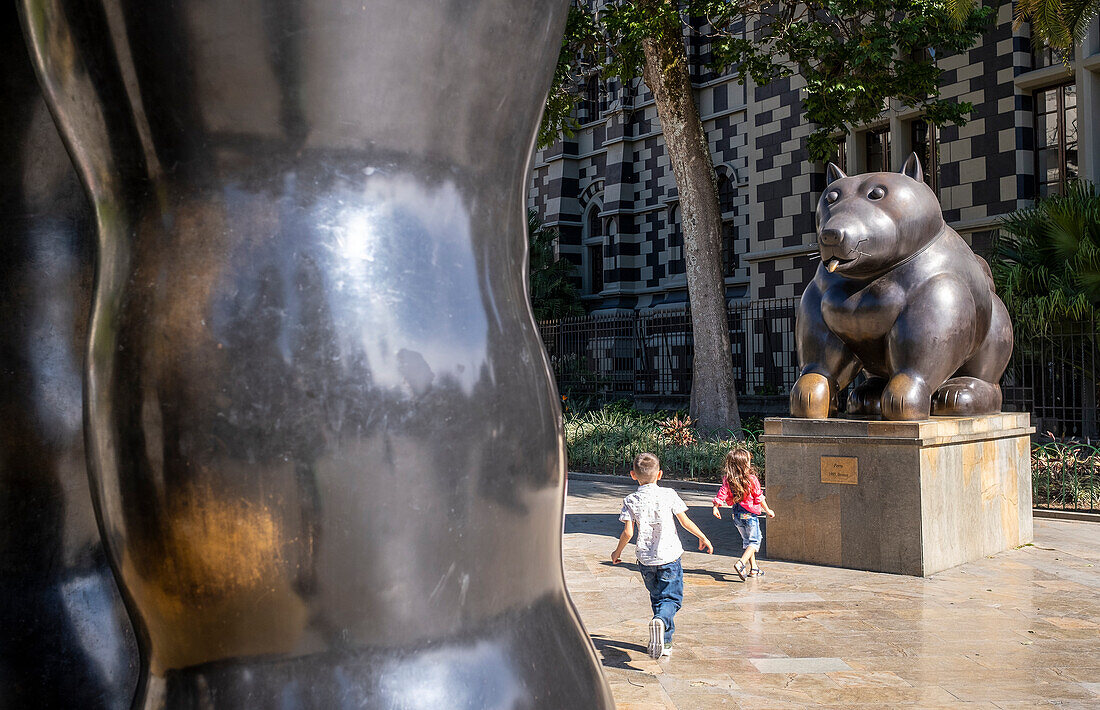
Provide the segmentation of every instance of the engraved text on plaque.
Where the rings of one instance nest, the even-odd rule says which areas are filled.
[[[843,457],[821,456],[820,462],[821,470],[821,483],[858,484],[858,459],[854,457]]]

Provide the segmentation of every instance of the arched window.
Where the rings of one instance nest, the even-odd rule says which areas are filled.
[[[602,221],[599,213],[600,211],[598,204],[594,204],[588,213],[587,234],[585,235],[589,238],[603,236]]]
[[[589,294],[597,294],[604,290],[604,238],[603,221],[600,215],[602,205],[595,201],[589,208],[585,222],[584,249],[583,257],[584,261],[584,291]]]
[[[720,211],[723,215],[733,211],[735,207],[734,203],[736,188],[732,180],[726,174],[719,174],[718,179],[718,195]]]

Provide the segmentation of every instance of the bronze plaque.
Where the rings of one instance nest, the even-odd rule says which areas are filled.
[[[843,457],[821,456],[821,483],[852,484],[858,484],[858,459],[854,457]]]

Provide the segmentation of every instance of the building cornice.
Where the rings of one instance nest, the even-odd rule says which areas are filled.
[[[780,258],[806,255],[816,253],[818,250],[816,246],[797,245],[795,246],[763,250],[748,253],[743,256],[745,260],[753,263],[761,261],[775,260]]]
[[[1049,66],[1019,74],[1013,80],[1016,87],[1021,90],[1030,90],[1071,80],[1075,74],[1075,63],[1071,62],[1067,65],[1059,64]]]
[[[1097,52],[1081,60],[1080,65],[1085,69],[1095,73],[1100,73],[1100,52]]]
[[[994,228],[998,226],[1003,215],[990,216],[965,220],[961,220],[949,223],[949,226],[957,232],[966,233],[986,229]]]

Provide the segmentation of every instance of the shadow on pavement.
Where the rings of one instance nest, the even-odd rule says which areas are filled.
[[[720,582],[735,582],[742,583],[739,577],[734,573],[726,573],[718,571],[696,568],[683,567],[683,571],[685,575],[691,575],[706,576]],[[628,562],[624,557],[619,564],[614,564],[609,560],[602,561],[600,565],[622,569],[635,572],[639,572],[639,565],[635,562]]]
[[[712,570],[702,569],[695,569],[684,567],[683,571],[685,575],[694,575],[710,577],[716,581],[724,583],[737,583],[741,584],[745,583],[733,572],[727,573]]]
[[[712,543],[715,555],[741,557],[743,546],[741,537],[730,518],[730,509],[726,508],[722,509],[722,521],[713,517],[710,507],[698,506],[690,506],[688,512],[689,519],[695,522]],[[564,533],[569,534],[590,534],[618,538],[623,529],[623,523],[619,521],[617,512],[611,513],[584,513],[569,513],[565,517]],[[686,551],[697,551],[698,542],[693,535],[677,525],[679,536]],[[764,537],[764,543],[758,557],[766,558],[766,521],[762,517],[760,521]]]
[[[639,644],[625,642],[617,639],[613,639],[598,635],[591,635],[592,640],[603,660],[603,666],[638,671],[644,670],[630,664],[631,658],[628,651],[635,651],[643,653],[647,652],[647,647]]]

